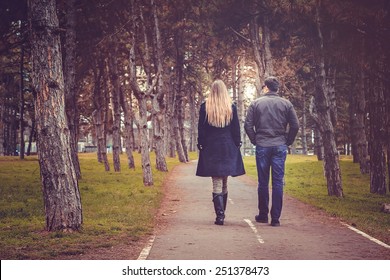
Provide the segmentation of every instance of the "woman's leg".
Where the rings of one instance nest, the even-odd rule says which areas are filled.
[[[214,206],[216,217],[215,224],[219,225],[223,225],[225,216],[224,214],[223,193],[222,194],[223,186],[223,178],[221,177],[212,177],[213,189],[213,194],[212,192]]]
[[[227,184],[228,178],[226,175],[224,178],[223,176],[222,183],[222,189],[223,197],[224,207],[224,211],[226,211],[227,202],[228,196],[228,188]]]

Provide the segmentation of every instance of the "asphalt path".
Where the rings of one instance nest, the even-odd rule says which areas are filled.
[[[214,225],[215,216],[212,200],[211,178],[195,177],[196,161],[174,167],[165,185],[165,196],[162,209],[159,215],[155,232],[138,259],[165,260],[323,260],[344,260],[375,259],[386,260],[390,259],[390,246],[385,244],[377,243],[368,236],[364,236],[338,219],[329,216],[317,209],[307,205],[285,195],[280,227],[273,227],[268,224],[255,223],[254,217],[257,213],[257,200],[256,181],[246,176],[242,176],[228,179],[229,199],[226,212],[225,224],[221,226]]]

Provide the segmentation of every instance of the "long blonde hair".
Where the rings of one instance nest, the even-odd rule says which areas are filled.
[[[225,83],[221,80],[215,80],[211,86],[211,91],[206,102],[206,117],[210,125],[217,127],[224,127],[228,125],[231,121],[233,117],[232,108],[232,100],[227,90]]]

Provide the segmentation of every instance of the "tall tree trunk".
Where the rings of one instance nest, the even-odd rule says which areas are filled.
[[[185,118],[185,109],[184,98],[181,98],[179,114],[178,119],[179,128],[181,143],[182,148],[184,153],[185,161],[185,162],[189,162],[189,157],[188,152],[186,132],[184,124]]]
[[[112,128],[113,146],[113,163],[115,172],[120,172],[120,163],[121,143],[120,128],[121,122],[120,99],[120,81],[118,73],[117,59],[117,55],[118,51],[116,42],[111,42],[111,48],[112,52],[110,53],[109,60],[109,65],[110,81],[111,85],[110,89],[111,93],[111,98],[113,122]]]
[[[369,98],[369,106],[370,128],[370,147],[369,151],[370,155],[370,193],[386,194],[386,156],[384,148],[384,142],[385,132],[383,118],[385,115],[385,110],[383,86],[380,78],[373,75],[370,77]]]
[[[244,78],[245,56],[245,51],[242,51],[240,58],[239,64],[238,77],[238,91],[237,106],[237,110],[240,127],[241,140],[243,141],[245,139],[246,135],[244,127],[245,119],[245,111],[244,113],[245,108],[244,106],[245,98],[244,93],[245,95],[244,88]],[[241,146],[241,152],[244,153],[245,145],[245,144]]]
[[[81,172],[78,155],[79,116],[77,100],[77,96],[76,83],[75,79],[76,75],[75,63],[76,59],[76,19],[75,0],[68,0],[66,4],[67,9],[65,18],[66,22],[66,26],[64,50],[64,71],[65,93],[65,103],[69,129],[72,161],[74,165],[77,176],[80,180],[81,176]]]
[[[332,121],[332,115],[331,102],[329,94],[329,90],[326,86],[326,81],[324,57],[323,35],[322,34],[320,22],[320,13],[321,1],[317,0],[316,13],[317,36],[316,40],[317,44],[317,48],[315,52],[316,65],[315,86],[315,102],[317,115],[313,115],[314,118],[321,133],[324,149],[324,170],[327,182],[328,195],[331,196],[343,197],[343,192],[341,178],[341,172],[339,162],[339,157],[336,144],[334,129]]]
[[[124,127],[125,125],[124,132],[125,146],[128,162],[128,167],[131,169],[135,169],[135,164],[133,154],[134,137],[133,126],[133,117],[132,106],[131,93],[129,94],[130,96],[129,101],[123,89],[121,89],[120,94],[121,100],[121,104],[124,116]]]
[[[257,75],[261,78],[257,81],[256,79],[256,84],[263,85],[265,78],[271,75],[274,75],[272,54],[271,49],[271,32],[269,26],[269,19],[267,14],[268,9],[265,0],[261,0],[260,4],[259,2],[254,2],[254,9],[255,15],[251,20],[249,26],[250,35],[254,57],[259,75]],[[259,25],[259,18],[258,14],[261,12],[260,5],[264,10],[264,7],[267,11],[263,12],[261,27],[261,29]],[[261,96],[261,89],[257,87],[258,94],[256,95]]]
[[[269,25],[269,19],[268,12],[269,8],[268,8],[265,0],[262,0],[262,5],[263,7],[267,7],[267,11],[264,13],[263,18],[262,26],[263,36],[263,50],[264,60],[263,58],[264,64],[264,71],[265,77],[267,77],[274,74],[273,66],[273,62],[271,50],[271,33]]]
[[[261,47],[262,43],[261,41],[259,31],[258,16],[254,16],[251,20],[249,27],[251,40],[255,63],[256,63],[259,80],[259,84],[262,85],[264,84],[265,76],[265,69],[263,55],[264,57],[263,51]],[[261,87],[257,89],[258,93],[257,94],[259,97],[261,94]]]
[[[107,172],[110,168],[107,156],[106,137],[106,121],[107,109],[106,102],[102,88],[102,80],[104,68],[103,63],[103,58],[98,58],[99,60],[94,70],[94,92],[93,96],[94,110],[92,114],[93,119],[95,126],[95,130],[96,134],[98,151],[97,152],[98,162],[103,163]]]
[[[21,46],[20,71],[20,113],[20,153],[19,155],[20,159],[24,159],[25,151],[24,130],[24,109],[25,105],[24,90],[24,47],[23,45]]]
[[[32,121],[30,133],[29,138],[27,150],[26,155],[29,156],[30,156],[31,152],[32,144],[33,140],[35,137],[35,128],[36,124],[35,120],[35,116],[33,116],[31,121]]]
[[[165,159],[165,146],[166,120],[165,115],[166,106],[164,101],[165,99],[165,90],[166,92],[165,84],[166,76],[163,67],[163,60],[162,62],[164,56],[163,51],[162,41],[160,32],[159,21],[157,11],[157,6],[154,0],[151,0],[154,22],[156,48],[155,53],[155,59],[157,62],[157,71],[159,78],[156,91],[156,95],[152,99],[152,109],[153,131],[153,136],[155,148],[156,160],[156,166],[157,170],[165,172],[169,170]]]
[[[5,133],[4,135],[5,127],[4,123],[5,111],[5,98],[3,97],[1,91],[0,94],[0,156],[4,156],[5,154],[5,148],[4,150],[5,144]]]
[[[360,170],[361,174],[368,174],[370,169],[368,154],[368,145],[365,128],[366,108],[365,94],[364,83],[365,79],[362,67],[357,72],[354,76],[356,77],[352,82],[355,86],[351,92],[350,115],[351,121],[351,136],[354,153],[354,157],[360,165]]]
[[[176,122],[177,124],[175,109],[176,100],[175,87],[175,83],[171,81],[170,86],[170,90],[171,94],[168,97],[168,116],[169,120],[168,125],[168,153],[169,157],[173,158],[176,157],[176,145],[175,126]]]
[[[328,97],[329,101],[329,105],[331,120],[334,128],[337,124],[338,112],[337,114],[336,95],[335,85],[336,79],[336,75],[337,71],[336,68],[334,68],[328,67],[328,73],[325,77],[325,87]]]
[[[151,164],[150,157],[149,140],[147,120],[147,99],[142,97],[138,99],[139,107],[139,130],[140,138],[141,156],[142,162],[143,178],[143,182],[145,186],[149,186],[153,185],[153,181]]]
[[[193,93],[192,91],[192,96],[190,97],[189,104],[190,108],[192,108],[190,111],[190,144],[189,151],[191,152],[195,152],[197,148],[196,149],[197,137],[197,112],[196,108],[197,108],[195,100],[196,100],[196,96],[197,94],[195,90]]]
[[[262,96],[263,92],[262,93],[263,79],[260,78],[260,72],[259,68],[257,64],[255,64],[255,86],[256,90],[255,99],[256,99]]]
[[[72,159],[70,147],[70,136],[65,112],[64,83],[58,23],[55,0],[30,0],[29,5],[29,17],[31,29],[31,50],[33,69],[32,73],[33,89],[36,95],[35,106],[35,112],[37,124],[38,149],[40,169],[46,217],[46,227],[47,231],[66,230],[78,230],[82,223],[82,211],[80,195],[76,173]]]
[[[15,156],[19,155],[17,153],[17,137],[18,139],[17,131],[19,126],[18,121],[18,111],[14,109],[12,111],[13,115],[12,113],[11,134],[12,143],[11,148],[12,146],[11,155]]]
[[[135,53],[134,51],[135,39],[133,35],[132,45],[129,56],[129,64],[130,72],[129,70],[130,85],[136,98],[137,98],[139,106],[139,111],[138,130],[140,141],[140,146],[142,162],[143,176],[143,182],[145,186],[149,186],[153,185],[152,168],[151,169],[150,159],[148,135],[147,112],[147,101],[152,92],[156,86],[158,80],[158,76],[154,79],[151,86],[145,91],[141,91],[137,81],[136,70],[136,66]],[[133,22],[135,25],[135,20],[133,14]]]
[[[173,37],[174,44],[175,48],[175,68],[176,74],[175,81],[174,96],[175,105],[172,116],[173,134],[176,149],[180,162],[188,162],[188,157],[184,136],[184,114],[183,97],[183,69],[184,65],[183,34],[184,30],[180,29],[176,31]]]
[[[312,129],[312,130],[314,134],[314,154],[318,156],[317,157],[318,161],[322,161],[324,159],[324,155],[322,137],[319,129],[317,124],[315,124],[315,125]],[[316,120],[316,118],[318,114],[316,107],[315,100],[314,96],[312,96],[310,102],[309,111],[311,116]]]
[[[306,133],[307,125],[307,120],[306,113],[307,115],[306,102],[306,91],[304,91],[300,86],[299,90],[303,99],[302,121],[301,124],[301,137],[302,153],[305,155],[307,155],[307,137]]]
[[[233,58],[231,60],[231,65],[232,69],[231,73],[232,85],[232,96],[233,102],[236,102],[237,100],[237,81],[238,83],[237,75],[238,77],[237,70],[237,65],[239,61],[239,57],[233,56]]]
[[[176,96],[176,101],[175,112],[173,116],[173,130],[176,148],[176,150],[178,154],[179,161],[184,163],[188,161],[188,156],[186,156],[185,145],[183,145],[183,129],[184,131],[183,122],[184,119],[183,114],[183,107],[182,96],[178,96],[177,98]]]

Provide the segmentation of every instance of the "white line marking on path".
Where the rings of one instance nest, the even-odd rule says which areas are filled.
[[[156,236],[154,234],[149,240],[146,246],[144,247],[139,256],[137,259],[138,260],[146,260],[148,258],[149,254],[154,242]]]
[[[361,231],[345,223],[341,222],[341,224],[345,225],[347,227],[351,230],[356,232],[357,233],[378,244],[388,249],[390,249],[390,245],[387,244]]]
[[[250,227],[255,234],[257,239],[260,244],[264,244],[265,243],[264,241],[258,232],[257,229],[252,222],[248,219],[244,219],[244,220]]]

